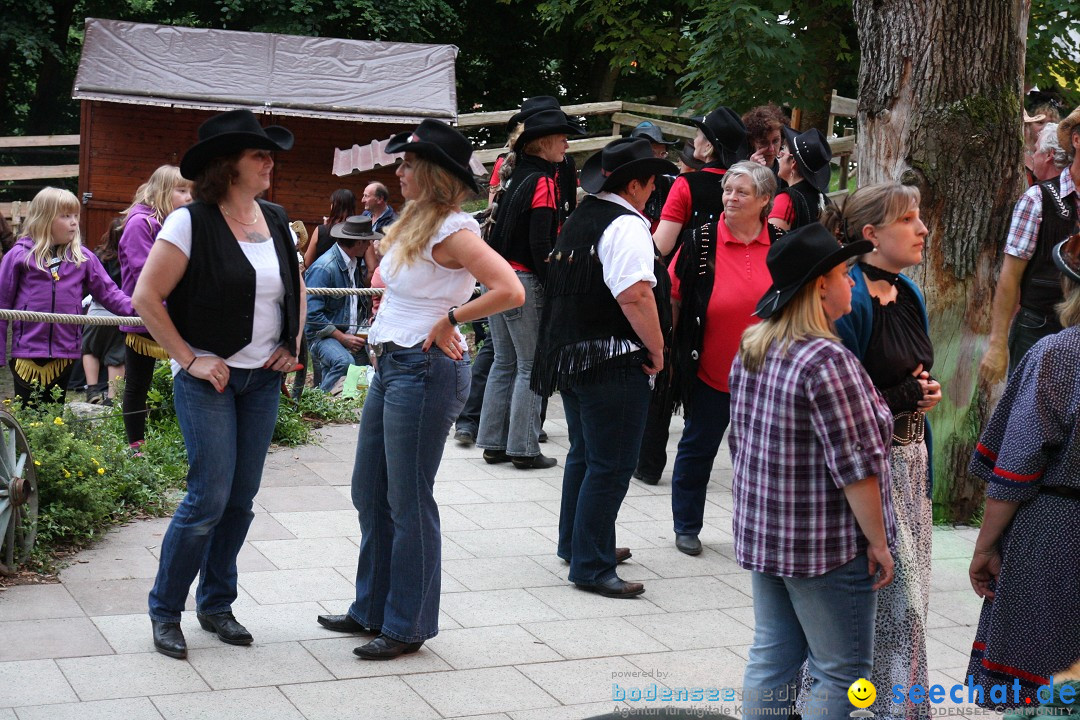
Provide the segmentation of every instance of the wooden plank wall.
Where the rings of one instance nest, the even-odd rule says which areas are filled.
[[[83,236],[91,247],[95,246],[117,213],[130,205],[136,190],[160,164],[178,164],[186,149],[195,142],[199,125],[214,112],[91,101],[82,103],[79,193],[93,193],[83,212]],[[337,178],[330,172],[334,147],[351,147],[354,143],[365,144],[374,139],[385,139],[408,128],[402,125],[371,124],[309,118],[263,116],[261,124],[280,124],[290,128],[296,139],[292,151],[278,153],[268,199],[283,205],[294,220],[303,220],[311,233],[327,212],[331,193],[338,188],[351,189],[359,199],[367,183],[377,180],[386,184],[391,194],[391,204],[398,209],[403,202],[393,167],[381,168],[366,173]]]

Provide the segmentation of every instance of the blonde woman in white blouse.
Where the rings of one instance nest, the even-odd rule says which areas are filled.
[[[461,202],[478,189],[468,164],[473,149],[468,140],[444,123],[425,119],[414,131],[398,134],[387,144],[387,151],[406,153],[397,173],[406,206],[381,243],[381,273],[387,288],[369,336],[369,346],[378,358],[378,370],[365,400],[352,483],[352,498],[359,515],[362,534],[356,580],[356,599],[345,615],[318,616],[319,624],[336,631],[378,633],[377,637],[354,651],[361,659],[386,660],[417,651],[427,639],[437,635],[441,569],[441,540],[438,508],[432,492],[446,437],[469,394],[470,372],[466,346],[457,325],[522,305],[525,291],[508,264],[480,238],[478,223],[460,209]],[[477,280],[490,290],[473,300],[471,296]]]

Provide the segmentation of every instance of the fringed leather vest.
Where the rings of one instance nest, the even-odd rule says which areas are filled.
[[[532,390],[546,397],[556,390],[597,382],[614,368],[610,360],[631,353],[633,345],[645,348],[603,279],[603,268],[596,249],[601,236],[614,219],[633,212],[615,203],[588,195],[566,222],[548,261],[548,277],[539,339],[532,374]],[[670,283],[665,269],[657,257],[653,262],[657,283],[654,289],[662,330],[668,338],[671,326]]]
[[[795,185],[786,188],[778,192],[778,194],[786,194],[790,197],[794,212],[795,218],[790,230],[818,221],[824,205],[830,204],[828,197],[823,195],[807,181],[803,180]]]

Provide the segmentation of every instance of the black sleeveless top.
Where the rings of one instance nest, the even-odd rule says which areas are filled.
[[[871,335],[862,362],[873,383],[880,391],[894,413],[915,411],[922,396],[922,391],[912,373],[921,363],[924,371],[930,372],[934,359],[933,346],[925,330],[919,300],[905,282],[896,283],[897,297],[895,302],[882,305],[876,297],[871,296],[873,311]]]

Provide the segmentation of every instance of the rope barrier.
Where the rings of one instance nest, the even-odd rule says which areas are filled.
[[[0,320],[9,320],[61,324],[70,324],[108,326],[145,326],[140,317],[95,316],[34,312],[32,311],[0,309]],[[316,288],[308,287],[307,295],[330,296],[341,297],[350,295],[367,296],[383,295],[386,288]],[[478,288],[473,294],[479,294]]]

